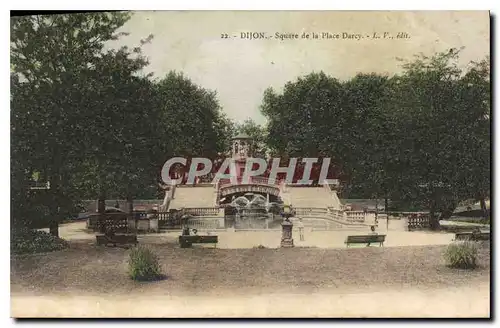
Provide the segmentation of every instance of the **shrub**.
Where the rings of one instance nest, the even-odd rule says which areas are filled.
[[[129,258],[129,274],[132,279],[142,281],[159,280],[162,276],[159,263],[158,258],[149,248],[139,246],[133,248],[130,253]]]
[[[259,244],[258,246],[254,246],[254,248],[259,249],[266,249],[267,247],[263,245]]]
[[[23,254],[32,253],[49,252],[53,251],[62,250],[68,247],[68,243],[64,240],[60,238],[43,231],[33,230],[18,230],[13,232],[11,238],[11,252],[14,254]]]
[[[468,269],[472,269],[476,268],[477,264],[476,262],[478,250],[478,245],[476,242],[469,240],[463,241],[458,241],[451,244],[447,247],[445,254],[445,258],[447,262],[448,266],[455,268]]]

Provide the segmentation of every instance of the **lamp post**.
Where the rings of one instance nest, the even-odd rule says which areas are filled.
[[[281,215],[284,219],[282,223],[281,222],[282,228],[281,248],[282,247],[294,247],[293,237],[292,235],[293,223],[289,220],[291,219],[289,218],[294,216],[294,212],[291,206],[292,205],[285,205],[282,210]]]

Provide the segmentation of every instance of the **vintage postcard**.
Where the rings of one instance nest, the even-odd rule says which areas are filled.
[[[21,318],[490,318],[490,197],[491,181],[490,12],[484,11],[141,11],[11,15],[11,317]]]

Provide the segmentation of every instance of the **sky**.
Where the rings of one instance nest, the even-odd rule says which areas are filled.
[[[139,11],[123,26],[122,31],[130,33],[118,41],[118,45],[136,46],[150,34],[154,35],[152,42],[143,46],[143,54],[149,58],[150,65],[145,69],[159,79],[173,70],[183,73],[199,86],[216,91],[223,110],[231,119],[241,122],[250,117],[258,123],[265,123],[265,118],[259,113],[264,90],[270,86],[279,92],[286,83],[309,73],[322,71],[341,80],[345,80],[359,73],[376,73],[392,75],[401,71],[401,62],[395,58],[411,60],[419,53],[429,55],[452,48],[466,47],[462,50],[459,64],[464,67],[471,61],[479,61],[489,54],[490,40],[489,13],[485,11],[434,11],[408,12],[369,11],[363,12],[330,11]],[[241,39],[241,32],[264,32],[266,39]],[[277,39],[275,33],[298,34],[299,39]],[[363,35],[362,39],[342,38],[347,35]],[[340,38],[322,38],[324,32]],[[309,33],[309,39],[301,39],[302,33]],[[312,33],[318,34],[318,39],[312,39]],[[372,38],[375,32],[380,38]],[[409,37],[397,38],[398,34]]]

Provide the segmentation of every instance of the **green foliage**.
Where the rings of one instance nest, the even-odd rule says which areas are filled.
[[[155,148],[157,157],[158,173],[166,159],[176,156],[216,158],[219,152],[225,152],[229,147],[229,141],[232,136],[232,127],[230,122],[223,113],[214,91],[208,90],[196,85],[187,77],[179,73],[171,72],[155,83],[155,87],[157,95],[157,101],[156,105],[160,110],[158,121],[162,128],[158,128]]]
[[[455,268],[466,269],[472,269],[476,268],[477,264],[478,245],[477,242],[467,240],[463,241],[458,241],[453,243],[448,246],[445,252],[444,256],[448,266]]]
[[[70,215],[78,199],[115,198],[157,198],[159,173],[166,159],[177,155],[213,157],[228,148],[232,132],[232,124],[222,112],[215,93],[198,86],[185,76],[173,72],[160,80],[152,80],[140,72],[149,63],[141,53],[141,46],[152,40],[152,35],[141,41],[139,47],[115,49],[103,46],[125,34],[117,31],[131,18],[129,13],[114,12],[108,13],[71,14],[13,17],[11,21],[11,46],[12,72],[11,77],[12,139],[11,173],[13,210],[11,221],[20,226],[45,225],[46,218],[51,224],[60,222]],[[34,176],[41,182],[50,181],[50,190],[36,191],[34,196],[30,189]]]
[[[62,221],[67,213],[62,208],[70,206],[81,196],[76,180],[89,163],[96,166],[94,195],[98,194],[98,189],[111,189],[105,182],[114,181],[114,176],[106,179],[108,172],[123,172],[128,168],[118,170],[103,159],[108,150],[124,143],[117,130],[110,127],[109,121],[117,120],[121,107],[129,109],[117,102],[125,93],[137,90],[139,81],[131,75],[148,64],[135,48],[131,53],[126,47],[119,50],[104,50],[104,43],[115,40],[123,34],[115,32],[131,17],[128,13],[109,13],[71,14],[15,17],[11,19],[11,50],[12,74],[11,78],[12,138],[12,163],[16,168],[11,173],[13,196],[13,205],[24,207],[37,206],[37,202],[24,195],[29,192],[33,172],[39,172],[39,180],[50,181],[51,189],[38,192],[46,194],[44,203],[49,209],[51,222],[56,223]],[[125,120],[131,126],[136,123]],[[28,216],[20,215],[20,220]],[[130,105],[134,111],[138,108]],[[133,51],[134,58],[129,57]]]
[[[339,151],[338,147],[345,144],[344,140],[338,140],[342,126],[342,104],[339,100],[342,94],[342,84],[337,80],[321,72],[311,74],[300,78],[294,83],[290,82],[286,84],[282,94],[277,94],[272,88],[265,91],[261,111],[268,119],[268,135],[266,141],[272,153],[279,156],[286,154],[291,157],[315,157],[334,152],[338,155],[344,153]]]
[[[268,150],[266,145],[267,131],[265,127],[256,123],[256,122],[251,119],[247,119],[242,123],[236,125],[236,129],[238,133],[244,133],[251,137],[253,141],[253,157],[267,158],[266,157]]]
[[[162,277],[161,271],[158,259],[156,255],[153,251],[146,247],[142,246],[138,246],[133,248],[130,253],[129,258],[129,274],[132,279],[141,281],[145,281],[156,280]]]
[[[218,157],[229,149],[231,137],[238,131],[254,137],[257,156],[330,157],[339,169],[345,198],[384,198],[409,207],[430,209],[435,228],[440,214],[446,218],[460,200],[470,198],[482,201],[490,197],[490,161],[491,155],[489,58],[473,63],[464,70],[457,65],[459,51],[455,49],[428,57],[421,55],[403,65],[402,73],[391,77],[374,74],[359,74],[348,80],[341,81],[322,72],[315,72],[286,83],[281,93],[269,88],[264,92],[261,110],[268,121],[264,127],[250,120],[236,126],[223,113],[215,92],[197,85],[181,73],[172,72],[156,80],[141,72],[149,63],[141,53],[141,46],[152,40],[151,34],[136,47],[115,49],[104,47],[123,36],[119,31],[131,17],[127,12],[24,16],[11,18],[11,196],[12,206],[11,221],[16,226],[37,226],[60,222],[74,211],[78,199],[115,198],[157,198],[159,173],[165,161],[174,156]],[[50,190],[33,191],[29,188],[35,180],[52,184]]]
[[[452,49],[429,57],[421,55],[403,64],[403,73],[390,77],[373,74],[359,74],[349,80],[341,82],[323,73],[313,73],[286,84],[281,95],[271,89],[265,91],[261,108],[263,114],[268,120],[268,145],[274,154],[296,156],[325,156],[333,158],[336,165],[342,169],[339,176],[343,183],[342,198],[386,198],[410,208],[430,209],[433,229],[438,227],[438,219],[450,216],[455,208],[458,201],[469,198],[483,200],[489,198],[490,182],[490,85],[489,80],[490,70],[488,58],[463,69],[457,65],[459,50]]]
[[[22,254],[33,253],[48,252],[62,250],[68,247],[68,243],[64,240],[42,231],[22,229],[23,230],[16,230],[12,233],[11,240],[11,254]]]

